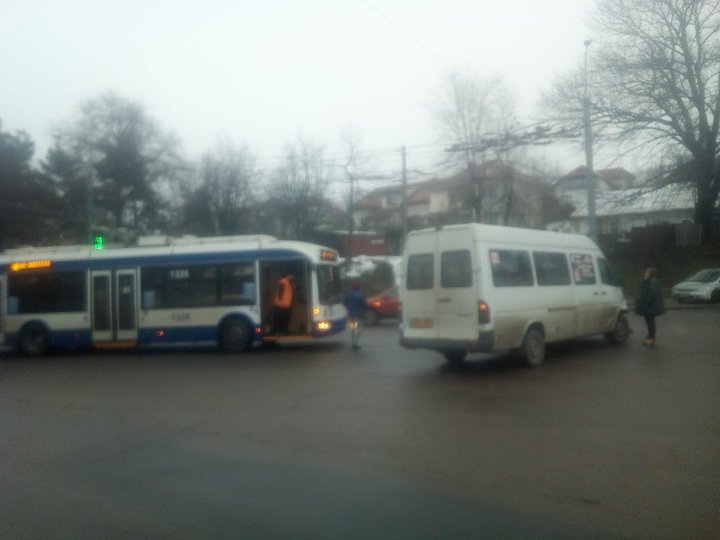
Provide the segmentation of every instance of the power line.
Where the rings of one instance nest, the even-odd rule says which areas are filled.
[[[359,0],[365,5],[392,26],[405,37],[446,68],[451,69],[448,63],[423,43],[408,32],[398,24],[375,6],[366,0]]]

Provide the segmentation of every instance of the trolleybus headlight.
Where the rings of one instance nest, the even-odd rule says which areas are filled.
[[[332,325],[330,321],[320,321],[316,323],[316,326],[318,330],[326,331],[331,329]]]

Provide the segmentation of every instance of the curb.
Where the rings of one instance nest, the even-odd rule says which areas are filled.
[[[664,306],[666,311],[671,310],[687,310],[708,309],[712,310],[716,309],[720,309],[720,303],[700,302],[701,301],[691,302],[679,302],[669,299],[664,299]],[[628,309],[632,311],[635,306],[635,302],[628,302]]]

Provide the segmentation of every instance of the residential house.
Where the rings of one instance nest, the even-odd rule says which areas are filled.
[[[635,231],[662,225],[673,226],[677,244],[695,243],[699,237],[699,230],[693,224],[695,205],[695,196],[693,187],[686,184],[672,184],[659,188],[632,188],[624,190],[614,190],[597,192],[595,196],[595,212],[597,224],[598,236],[614,240],[624,237],[628,237]],[[549,225],[548,229],[585,234],[589,233],[587,201],[582,201],[568,220]]]
[[[588,185],[588,175],[586,166],[580,166],[558,180],[555,185],[556,195],[560,202],[572,204],[576,208],[587,203]],[[636,183],[636,177],[623,168],[608,168],[594,171],[595,186],[593,190],[597,193],[619,190],[625,190],[634,187]]]
[[[546,186],[540,179],[527,175],[500,161],[489,161],[476,167],[473,176],[466,170],[447,178],[411,183],[406,186],[406,205],[409,228],[473,221],[474,215],[473,210],[476,197],[482,202],[481,221],[485,223],[503,224],[539,228],[543,228],[543,195]],[[402,226],[402,208],[403,188],[401,184],[374,189],[354,205],[353,215],[358,228],[380,230],[385,228]]]

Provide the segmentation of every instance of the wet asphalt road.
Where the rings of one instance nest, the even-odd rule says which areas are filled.
[[[362,351],[351,352],[343,338],[330,343],[281,347],[238,357],[212,350],[85,353],[27,360],[0,355],[0,538],[719,538],[720,529],[720,309],[673,310],[658,320],[659,347],[642,348],[640,319],[631,317],[635,333],[627,347],[610,346],[601,339],[581,340],[550,348],[547,361],[540,369],[524,369],[506,358],[476,357],[461,371],[450,370],[435,352],[401,350],[393,324],[366,330]]]

